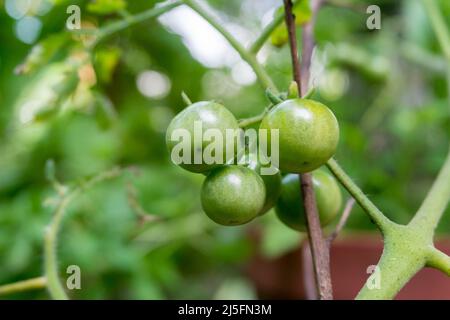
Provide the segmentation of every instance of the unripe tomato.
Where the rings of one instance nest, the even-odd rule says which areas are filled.
[[[259,214],[262,215],[271,209],[275,204],[281,192],[281,174],[279,170],[275,169],[277,173],[270,175],[266,174],[262,174],[261,169],[263,167],[269,167],[269,165],[262,165],[260,161],[258,161],[258,155],[254,153],[251,153],[247,155],[248,157],[248,162],[247,167],[251,169],[257,173],[261,177],[263,181],[265,186],[266,192],[265,202],[263,207]]]
[[[300,185],[299,176],[295,174],[287,174],[282,181],[282,191],[275,208],[278,218],[285,224],[293,229],[300,231],[306,231],[306,221]],[[342,203],[342,196],[338,185],[334,177],[324,171],[318,170],[313,172],[312,177],[317,206],[322,228],[332,221],[338,213]]]
[[[307,99],[293,99],[284,101],[273,108],[265,117],[262,121],[260,128],[269,130],[268,140],[268,146],[271,146],[270,139],[271,135],[270,130],[279,129],[279,167],[281,171],[293,173],[302,173],[311,171],[321,166],[334,155],[338,144],[339,136],[339,128],[338,123],[334,115],[330,109],[321,103]],[[270,150],[273,152],[278,150]]]
[[[233,165],[228,165],[213,170],[204,181],[201,192],[201,201],[203,209],[210,219],[219,224],[229,226],[240,225],[248,222],[255,218],[261,211],[264,205],[266,192],[263,180],[257,173],[250,169],[245,167]]]
[[[179,163],[181,167],[189,171],[198,173],[203,172],[208,172],[214,168],[226,163],[234,158],[236,150],[227,156],[226,152],[227,144],[231,142],[226,140],[226,129],[239,130],[238,122],[232,113],[222,105],[211,101],[200,101],[189,106],[178,114],[170,123],[166,132],[166,144],[171,155],[173,150],[182,140],[178,137],[174,137],[178,129],[185,129],[190,138],[190,147],[188,151],[190,152],[189,163]],[[207,146],[212,143],[214,139],[205,139],[204,133],[209,129],[218,129],[222,137],[222,155],[220,163],[206,163],[203,154]],[[201,123],[201,134],[198,138],[194,132],[194,123]],[[195,155],[201,159],[201,163],[194,163]],[[197,147],[195,147],[194,140],[199,139]]]

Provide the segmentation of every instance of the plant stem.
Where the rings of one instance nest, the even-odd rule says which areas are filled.
[[[415,226],[427,230],[429,234],[433,234],[436,227],[449,201],[450,197],[450,144],[449,149],[445,162],[432,186],[418,211],[410,223],[411,226]],[[450,105],[450,33],[449,33],[444,20],[435,1],[431,0],[423,0],[424,4],[441,47],[447,59],[447,84],[449,107]]]
[[[180,0],[178,0],[170,3],[152,8],[142,12],[135,15],[131,15],[122,20],[117,21],[103,27],[99,29],[97,33],[98,37],[95,43],[96,44],[103,40],[112,34],[127,28],[131,26],[142,22],[148,19],[154,18],[184,3]]]
[[[250,53],[252,53],[256,55],[265,43],[275,29],[284,21],[285,17],[285,12],[280,12],[282,13],[277,14],[274,18],[263,30],[257,38],[250,47],[249,49]],[[295,8],[301,1],[302,0],[298,0],[293,3],[293,8]]]
[[[427,266],[435,268],[442,271],[443,272],[448,276],[450,276],[450,257],[446,254],[439,250],[435,248],[431,248],[433,249],[430,249],[428,258],[427,262]]]
[[[450,62],[450,33],[440,10],[438,6],[438,1],[434,0],[422,0],[431,22],[439,43],[445,56]]]
[[[425,230],[430,234],[433,234],[436,227],[450,199],[450,149],[446,159],[446,160],[437,177],[418,211],[412,220],[409,225]]]
[[[430,71],[441,74],[445,74],[447,65],[446,60],[439,54],[432,53],[432,52],[412,43],[406,42],[400,45],[400,52],[402,56],[411,62],[416,64]]]
[[[347,202],[339,220],[333,232],[328,236],[326,240],[327,240],[328,247],[331,247],[332,242],[336,239],[339,234],[346,224],[351,212],[355,202],[354,198],[350,198]]]
[[[385,239],[385,246],[380,261],[375,269],[376,273],[371,276],[358,294],[356,299],[361,300],[372,300],[377,299],[382,300],[393,299],[411,278],[425,266],[426,260],[423,248],[424,246],[420,239],[418,240],[414,231],[402,226],[404,230],[396,230],[395,235]],[[379,277],[379,285],[371,287],[369,284],[372,276]]]
[[[239,126],[242,128],[247,127],[251,125],[259,122],[263,119],[267,112],[265,111],[260,114],[253,117],[242,119],[239,122]]]
[[[278,90],[270,77],[264,69],[258,62],[256,58],[252,53],[248,52],[240,42],[232,35],[209,13],[195,0],[183,0],[184,2],[201,16],[212,26],[220,33],[224,36],[224,37],[236,51],[240,54],[241,58],[249,64],[255,73],[260,83],[264,89],[268,88],[278,93]]]
[[[266,26],[257,38],[250,47],[249,51],[254,54],[257,54],[262,47],[275,29],[284,21],[284,11],[283,13],[276,15],[272,21]]]
[[[300,64],[297,45],[296,32],[295,18],[292,11],[293,9],[293,5],[291,0],[284,0],[285,16],[285,23],[287,27],[291,59],[293,72],[293,80],[295,81],[298,88],[298,96],[302,97],[302,89],[301,84],[302,74],[301,70],[302,68]],[[307,68],[306,71],[309,72],[309,68]]]
[[[313,186],[312,177],[311,173],[304,173],[299,175],[299,179],[301,184],[301,195],[303,198],[304,209],[311,252],[317,289],[320,299],[325,300],[330,300],[333,298],[331,280],[329,255],[329,251],[322,232],[315,197]],[[302,78],[302,73],[305,77],[309,72],[309,66],[306,68],[301,67],[299,61],[297,45],[295,20],[292,10],[293,5],[291,0],[284,0],[285,16],[285,20],[287,28],[293,69],[293,79],[296,83],[298,88],[298,95],[301,96],[302,92],[306,92],[308,88],[302,88],[301,84]],[[309,43],[313,43],[312,34],[307,40]],[[312,53],[312,49],[310,52],[303,52],[303,56]],[[314,28],[311,24],[310,29]],[[310,60],[310,57],[305,58]]]
[[[333,158],[327,161],[327,166],[333,174],[353,197],[369,216],[372,220],[379,228],[383,232],[392,225],[395,225],[395,223],[388,219],[370,200],[353,181],[345,172]]]
[[[5,295],[20,292],[37,289],[40,289],[45,288],[46,284],[46,278],[44,277],[37,277],[31,279],[20,281],[13,283],[0,286],[0,295]]]
[[[85,190],[100,182],[119,176],[124,171],[121,169],[116,167],[108,171],[102,172],[87,181],[62,197],[56,209],[52,220],[46,231],[44,243],[44,260],[45,274],[47,281],[47,287],[52,298],[58,300],[66,300],[68,299],[58,275],[58,268],[57,255],[56,251],[57,247],[58,233],[65,213],[67,208],[72,201]]]

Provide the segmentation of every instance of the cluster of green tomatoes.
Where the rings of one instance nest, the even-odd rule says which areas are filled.
[[[306,230],[306,224],[300,186],[299,173],[311,172],[321,225],[324,226],[336,216],[341,206],[342,198],[339,187],[334,177],[321,168],[335,153],[339,138],[339,128],[337,120],[331,110],[323,104],[313,100],[296,98],[280,102],[267,112],[258,127],[268,131],[278,129],[279,139],[279,164],[275,174],[269,175],[260,175],[261,163],[257,153],[245,153],[246,160],[243,165],[239,165],[237,153],[233,155],[234,159],[227,159],[225,150],[227,146],[223,146],[224,164],[190,163],[181,163],[181,167],[189,171],[206,175],[201,191],[201,201],[203,209],[209,218],[219,224],[230,226],[245,224],[267,212],[274,207],[277,215],[282,222],[295,230],[302,231]],[[232,113],[221,104],[211,101],[202,101],[191,104],[179,113],[171,122],[166,133],[166,143],[170,153],[175,147],[177,142],[172,140],[172,134],[178,129],[183,129],[194,136],[194,122],[202,121],[202,130],[219,129],[225,137],[225,129],[239,130],[239,123]],[[192,141],[190,155],[194,155],[198,150]],[[210,141],[202,141],[201,146],[206,147]]]

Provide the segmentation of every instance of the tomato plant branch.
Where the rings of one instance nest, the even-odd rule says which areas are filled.
[[[284,11],[283,13],[276,15],[272,21],[267,25],[256,39],[252,44],[249,49],[250,52],[256,55],[263,46],[272,33],[284,20]]]
[[[422,0],[429,17],[431,21],[432,26],[437,37],[442,50],[448,61],[450,61],[450,33],[445,21],[438,6],[438,2],[434,0]]]
[[[265,116],[267,112],[265,111],[255,116],[239,120],[239,126],[242,128],[247,127],[253,124],[260,122]]]
[[[267,25],[256,39],[252,44],[249,49],[250,53],[257,54],[262,47],[275,29],[284,21],[285,17],[284,11],[275,15],[274,19]],[[293,2],[293,8],[295,8],[301,1],[302,0],[298,1]]]
[[[121,20],[111,23],[97,30],[97,38],[95,44],[99,43],[101,41],[111,35],[117,32],[125,29],[131,26],[142,22],[149,19],[157,17],[170,10],[184,3],[180,0],[177,0],[160,6],[157,6],[134,15],[130,15]]]
[[[449,256],[441,251],[433,247],[434,248],[430,249],[428,258],[427,262],[427,266],[430,267],[435,268],[442,271],[443,272],[448,276],[450,276],[450,256]]]
[[[309,173],[304,173],[299,175],[307,225],[308,234],[317,288],[320,299],[325,300],[330,300],[333,298],[332,291],[329,256],[329,252],[322,232],[317,207],[312,180],[312,175]],[[302,79],[305,84],[304,78],[309,72],[309,64],[305,67],[300,65],[297,46],[295,18],[292,10],[293,6],[291,0],[284,0],[285,18],[288,34],[293,70],[293,78],[298,87],[298,95],[301,96],[302,92],[307,92],[307,87],[302,85]],[[304,43],[308,41],[308,46],[313,46],[313,42],[312,33],[303,36]],[[307,52],[302,51],[302,61],[312,59],[306,56],[312,54],[312,50]],[[305,27],[314,28],[311,20]]]
[[[44,246],[44,260],[45,274],[47,281],[47,287],[52,299],[63,300],[69,299],[62,285],[58,275],[58,268],[57,255],[56,251],[57,247],[58,233],[62,223],[63,218],[68,207],[71,202],[85,190],[103,181],[114,178],[120,175],[123,171],[122,169],[117,167],[108,171],[102,172],[62,196],[57,206],[52,220],[45,233]]]
[[[224,37],[234,49],[238,52],[242,59],[250,65],[264,89],[268,88],[276,92],[278,91],[277,88],[270,77],[264,69],[257,60],[255,55],[251,53],[230,33],[224,28],[222,24],[215,19],[212,15],[195,0],[183,0],[186,4],[200,15]]]
[[[336,238],[344,227],[349,217],[355,202],[354,198],[350,198],[347,202],[339,220],[334,230],[327,238],[327,243],[330,248],[331,244]]]
[[[352,196],[364,210],[369,216],[372,220],[379,228],[383,232],[392,225],[395,224],[385,216],[360,189],[333,158],[332,158],[327,162],[327,166],[333,174]]]
[[[449,201],[450,197],[450,150],[449,152],[446,161],[443,166],[418,211],[412,220],[409,225],[412,227],[416,227],[421,230],[430,234],[433,234],[436,227]]]
[[[45,288],[46,284],[46,278],[44,277],[38,277],[34,278],[20,281],[13,283],[0,286],[0,295],[5,295],[20,292],[31,290],[40,289]]]

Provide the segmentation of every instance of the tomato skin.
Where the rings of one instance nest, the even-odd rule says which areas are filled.
[[[273,108],[264,118],[261,123],[260,128],[268,130],[268,146],[271,147],[270,138],[271,137],[270,130],[279,129],[279,167],[281,171],[292,173],[303,173],[312,171],[320,167],[334,155],[339,141],[339,126],[337,120],[331,110],[327,107],[319,102],[307,99],[291,99],[282,102]]]
[[[248,155],[248,162],[247,167],[259,174],[263,181],[265,186],[266,192],[265,202],[263,207],[259,214],[259,215],[263,215],[272,208],[273,208],[281,193],[281,175],[280,171],[276,168],[276,173],[272,175],[262,174],[260,169],[263,167],[269,167],[269,165],[262,165],[258,158],[257,154],[252,153]]]
[[[227,226],[232,226],[244,224],[254,219],[261,211],[264,205],[266,192],[263,180],[257,173],[250,169],[242,166],[228,165],[213,170],[204,181],[201,192],[201,201],[203,209],[210,219],[219,224]]]
[[[275,207],[276,213],[278,217],[284,224],[293,229],[299,231],[306,231],[306,223],[303,202],[301,195],[300,183],[299,176],[295,174],[287,174],[282,181],[282,191]],[[342,205],[342,196],[338,185],[334,177],[322,170],[315,170],[312,175],[314,189],[321,227],[323,227],[330,223],[337,215]]]
[[[181,163],[180,166],[185,169],[192,172],[199,173],[207,172],[230,161],[235,157],[235,153],[227,157],[226,150],[227,145],[226,140],[226,129],[239,130],[239,126],[237,121],[233,114],[226,108],[222,105],[211,101],[200,101],[189,106],[176,115],[169,125],[166,132],[166,144],[170,154],[172,155],[172,151],[179,141],[172,141],[172,134],[179,129],[186,129],[191,138],[190,149],[191,159],[190,163]],[[204,139],[203,135],[207,129],[219,129],[223,138],[222,159],[221,163],[206,164],[203,158],[203,153],[205,149],[211,142]],[[201,120],[202,128],[202,134],[201,149],[194,147],[194,123]],[[194,155],[195,153],[202,158],[202,163],[194,164]]]

